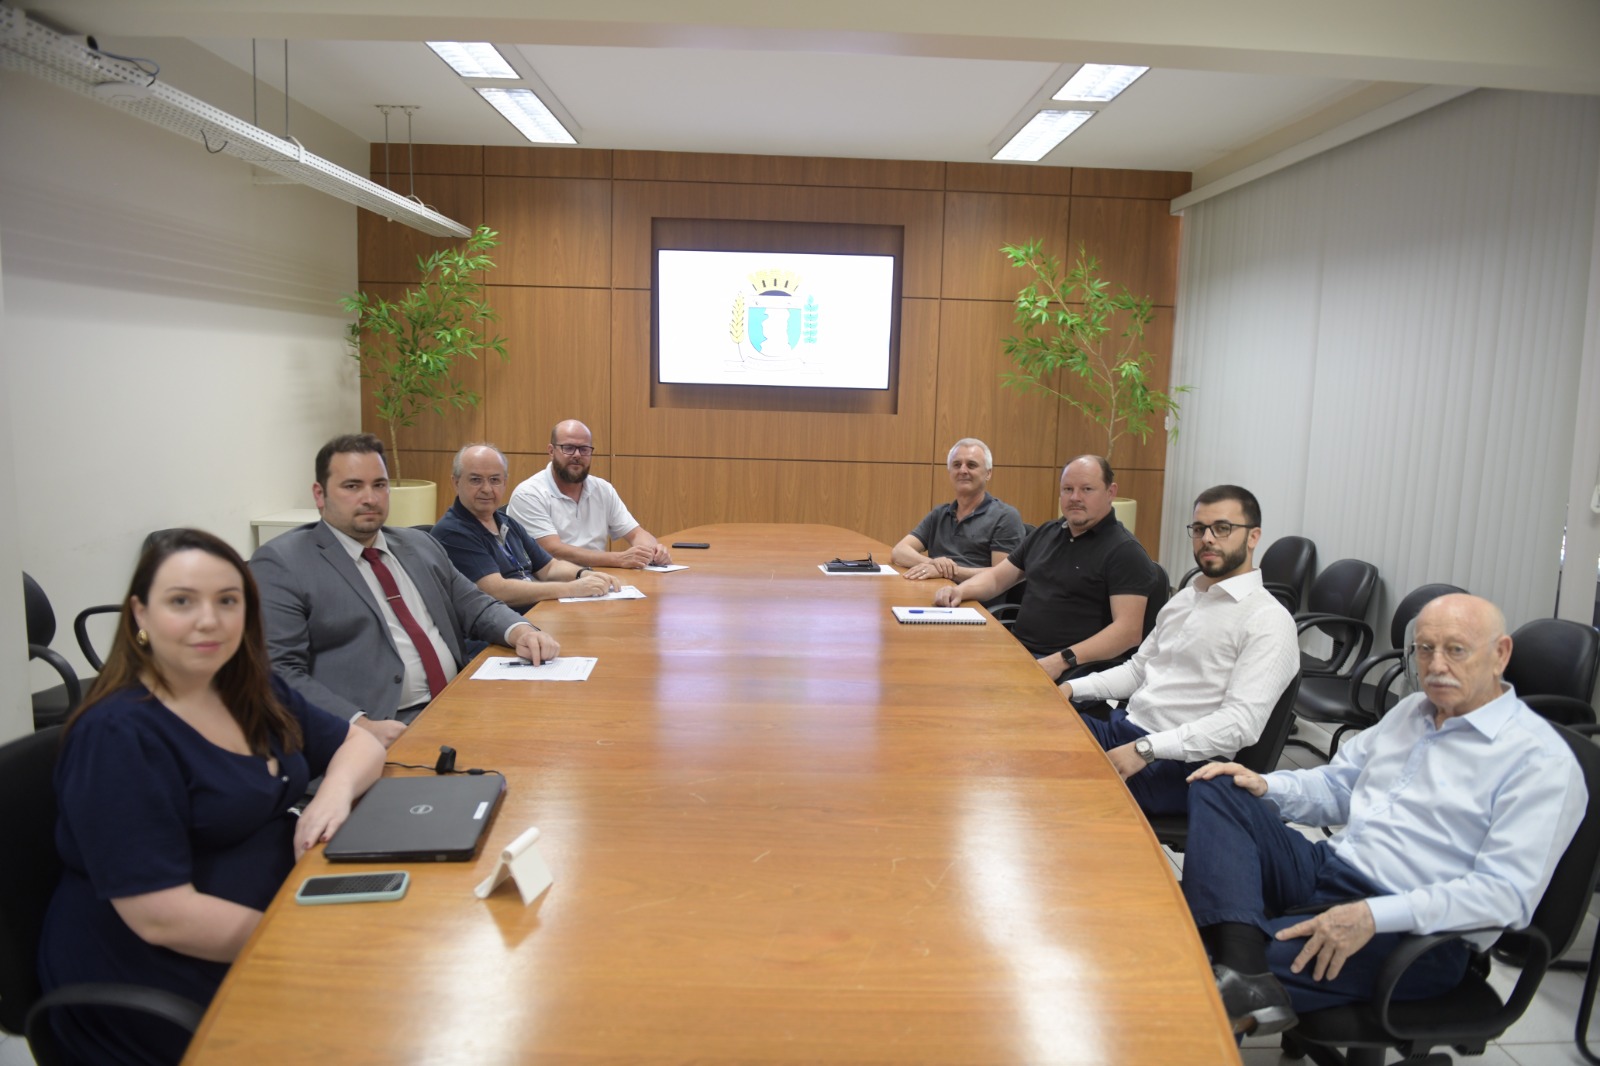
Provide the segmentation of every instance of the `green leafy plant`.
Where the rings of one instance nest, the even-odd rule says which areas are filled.
[[[1044,254],[1040,239],[1001,249],[1015,267],[1031,271],[1034,279],[1016,295],[1016,321],[1022,335],[1005,338],[1004,350],[1016,369],[1002,374],[1004,386],[1056,396],[1083,413],[1106,432],[1105,458],[1112,461],[1117,441],[1130,433],[1142,442],[1171,415],[1175,424],[1179,404],[1168,394],[1147,384],[1153,356],[1143,348],[1144,332],[1154,316],[1150,299],[1134,297],[1125,286],[1115,293],[1100,274],[1100,263],[1080,244],[1073,268],[1064,273],[1058,258]],[[1063,391],[1053,386],[1062,371],[1082,382],[1081,390]],[[1177,386],[1172,393],[1189,392],[1189,386]]]
[[[482,397],[453,378],[456,361],[488,350],[507,358],[505,338],[497,336],[488,339],[480,326],[499,319],[483,298],[482,273],[496,266],[487,253],[499,244],[498,233],[482,225],[463,244],[418,257],[420,283],[394,302],[364,292],[342,297],[341,306],[358,317],[349,325],[350,354],[358,361],[362,378],[375,381],[376,413],[388,428],[390,472],[395,481],[401,478],[397,428],[414,426],[420,413],[429,410],[442,415],[447,404],[459,409],[478,405]]]

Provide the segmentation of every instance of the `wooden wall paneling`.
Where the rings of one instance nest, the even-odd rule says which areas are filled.
[[[1148,296],[1156,305],[1175,307],[1180,219],[1170,213],[1167,201],[1106,198],[1074,197],[1066,247],[1074,257],[1080,242],[1102,263],[1103,276],[1115,286],[1125,285],[1137,296]]]
[[[775,474],[778,521],[837,525],[893,545],[928,511],[925,464],[857,462],[797,462],[777,462]]]
[[[484,433],[506,452],[545,454],[551,428],[562,419],[578,418],[591,429],[597,450],[612,455],[610,385],[610,290],[492,286],[489,299],[501,315],[500,330],[507,338],[508,361],[491,360],[487,372]]]
[[[513,146],[485,146],[483,158],[483,174],[492,176],[611,179],[612,175],[612,151],[603,149],[585,149],[569,147]]]
[[[649,323],[650,299],[648,292],[615,291],[614,300],[611,395],[618,454],[742,458],[873,460],[897,462],[926,462],[933,429],[938,347],[938,302],[930,300],[902,300],[898,410],[893,414],[651,407],[650,399]]]
[[[363,287],[379,282],[417,283],[417,257],[460,243],[458,238],[430,236],[362,209],[358,209],[358,276]],[[417,175],[416,186],[420,197],[434,209],[470,228],[476,228],[484,219],[482,188],[483,180],[478,176]],[[403,192],[407,186],[402,182],[398,188]]]
[[[541,472],[549,464],[549,455],[545,447],[535,452],[506,452],[508,461],[508,500],[510,491],[527,479]],[[612,481],[612,461],[609,455],[596,452],[592,458],[591,474]],[[624,494],[624,503],[628,502],[626,494]],[[547,433],[545,440],[547,445],[548,439]]]
[[[1059,401],[1057,459],[1061,464],[1080,454],[1103,454],[1106,449],[1105,430],[1065,402]],[[1170,388],[1174,317],[1172,307],[1158,307],[1145,333],[1145,348],[1153,357],[1148,382],[1151,387],[1165,391]],[[1156,422],[1148,439],[1142,443],[1134,436],[1125,436],[1118,442],[1112,459],[1114,468],[1165,469],[1167,436],[1162,423]],[[1062,388],[1076,396],[1087,397],[1089,392],[1076,377],[1062,376]],[[1180,406],[1198,394],[1187,394],[1177,397]],[[1108,345],[1117,339],[1115,333],[1108,340]]]
[[[487,224],[501,232],[502,246],[496,250],[497,269],[491,275],[496,284],[606,288],[610,283],[611,181],[586,179],[489,177],[484,179],[484,217]]]
[[[1059,402],[1054,397],[1031,395],[1002,385],[1001,375],[1012,366],[1001,348],[1003,338],[1014,331],[1012,305],[1002,302],[945,300],[940,302],[938,403],[931,454],[920,457],[925,461],[941,459],[955,440],[971,435],[987,442],[998,465],[1049,466],[1055,462]]]
[[[771,460],[670,458],[619,455],[614,462],[617,475],[613,480],[626,505],[642,526],[659,537],[698,525],[722,522],[763,522],[784,521],[777,513],[776,462]]]
[[[1002,467],[997,464],[995,475],[991,483],[991,490],[994,495],[1017,508],[1024,522],[1036,526],[1048,521],[1060,518],[1059,497],[1060,468],[1056,466],[1046,467],[1021,466]]]
[[[1142,198],[1169,201],[1190,191],[1192,186],[1192,173],[1178,172],[1093,168],[1075,168],[1072,173],[1071,192],[1073,196]]]
[[[937,297],[939,290],[941,235],[943,224],[942,192],[762,185],[719,185],[710,183],[616,182],[613,188],[613,285],[617,288],[649,290],[652,275],[651,224],[655,217],[678,218],[761,219],[784,221],[858,223],[904,226],[905,240],[902,267],[902,296],[907,297]]]
[[[938,190],[944,187],[946,163],[919,161],[795,157],[644,151],[617,151],[614,155],[614,175],[619,180],[846,187],[851,189],[870,188]]]
[[[1059,255],[1067,240],[1071,200],[1066,197],[953,192],[946,195],[941,295],[946,299],[1012,300],[1031,275],[1012,266],[1010,260],[999,250],[1005,245],[1021,244],[1038,237],[1045,241],[1046,248]]]
[[[483,172],[485,149],[481,146],[437,144],[416,144],[413,152],[406,144],[391,142],[386,146],[383,142],[373,143],[370,150],[370,179],[405,195],[411,192],[409,181],[411,174],[448,175],[477,175]]]
[[[455,498],[454,489],[450,476],[453,459],[459,445],[446,450],[406,450],[402,456],[405,478],[431,480],[436,484],[437,490],[435,520],[449,509]]]
[[[1120,496],[1133,498],[1139,502],[1136,535],[1152,559],[1159,560],[1163,535],[1177,535],[1164,529],[1165,519],[1163,512],[1164,471],[1130,469],[1117,470],[1117,483]],[[1175,583],[1181,572],[1168,577]]]
[[[946,190],[1019,194],[1068,195],[1072,193],[1075,168],[1029,166],[1013,164],[949,163],[946,169]]]

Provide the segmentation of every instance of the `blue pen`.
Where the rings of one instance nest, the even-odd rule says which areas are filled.
[[[933,613],[953,613],[954,608],[930,608],[926,609],[916,608],[910,608],[908,613],[914,614]]]

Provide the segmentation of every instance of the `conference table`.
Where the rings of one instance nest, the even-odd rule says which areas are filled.
[[[680,572],[612,571],[646,599],[539,604],[528,617],[561,641],[562,655],[598,657],[587,682],[472,681],[470,664],[390,750],[392,761],[432,765],[442,743],[457,748],[459,766],[503,770],[509,787],[474,862],[412,865],[409,895],[396,902],[305,908],[291,898],[304,876],[371,868],[328,862],[316,848],[297,865],[215,998],[185,1062],[463,1063],[665,1061],[744,1063],[1239,1063],[1238,1053],[1171,867],[1110,764],[1046,676],[995,620],[979,626],[897,624],[890,605],[928,605],[941,581],[821,573],[817,564],[834,558],[889,557],[885,545],[827,525],[719,525],[688,529],[667,539],[710,543],[673,552]],[[555,884],[529,907],[509,883],[483,901],[473,895],[507,844],[533,825]]]

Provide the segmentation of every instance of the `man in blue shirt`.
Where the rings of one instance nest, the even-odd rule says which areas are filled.
[[[432,531],[457,569],[484,592],[516,608],[525,609],[545,599],[599,596],[615,590],[618,583],[609,575],[569,561],[553,559],[501,506],[506,494],[508,467],[504,454],[492,444],[468,444],[458,452],[451,467],[457,498]]]
[[[1470,595],[1451,595],[1433,600],[1419,615],[1411,648],[1423,688],[1340,749],[1329,766],[1260,776],[1232,763],[1211,763],[1192,774],[1183,888],[1236,1032],[1276,1033],[1297,1023],[1297,1012],[1368,999],[1381,965],[1403,934],[1526,927],[1586,809],[1587,795],[1580,768],[1565,741],[1500,679],[1512,650],[1502,614],[1492,603]],[[1459,984],[1469,958],[1469,943],[1456,939],[1432,951],[1408,970],[1395,991],[1398,1000],[1440,996]],[[1315,826],[1343,825],[1332,838],[1313,843],[1282,820]],[[1469,939],[1482,950],[1497,936],[1491,931]]]

